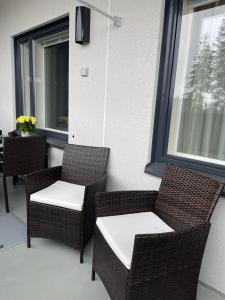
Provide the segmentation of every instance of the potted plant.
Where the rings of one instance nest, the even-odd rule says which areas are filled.
[[[31,135],[31,133],[35,131],[35,127],[37,122],[36,118],[32,116],[19,116],[16,120],[16,122],[18,126],[19,131],[21,132],[21,136],[27,136]]]

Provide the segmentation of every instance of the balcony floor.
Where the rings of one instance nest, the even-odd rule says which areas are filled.
[[[47,300],[60,300],[64,299],[69,300],[109,300],[107,293],[101,281],[97,277],[95,283],[90,280],[91,272],[92,242],[86,247],[83,265],[79,264],[79,253],[71,248],[52,241],[40,239],[32,239],[32,249],[27,249],[25,244],[16,247],[2,252],[0,254],[0,299],[9,300]],[[8,183],[10,207],[12,212],[22,219],[26,222],[25,196],[23,184],[19,183],[16,187],[12,185],[11,178]],[[203,286],[199,285],[197,300],[223,300],[224,298]],[[4,212],[2,188],[0,190],[0,213]]]

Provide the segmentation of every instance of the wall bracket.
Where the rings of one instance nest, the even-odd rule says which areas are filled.
[[[105,17],[111,20],[112,21],[113,21],[114,26],[119,27],[123,26],[122,25],[122,18],[118,16],[114,16],[110,15],[107,13],[92,5],[86,1],[84,0],[77,0],[77,1],[91,9],[99,13]]]

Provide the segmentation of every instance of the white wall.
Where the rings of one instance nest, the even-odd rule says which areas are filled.
[[[112,149],[110,163],[110,170],[111,180],[108,185],[112,189],[158,188],[159,184],[159,180],[144,173],[144,167],[149,160],[155,101],[156,79],[158,75],[158,65],[159,43],[161,32],[162,15],[163,9],[162,1],[125,1],[115,0],[111,2],[111,10],[112,14],[120,14],[123,18],[123,25],[120,29],[110,26],[108,70],[106,109],[105,138],[105,144]]]
[[[49,167],[57,166],[62,165],[63,153],[63,151],[59,149],[51,147],[50,146],[48,153],[48,163]]]
[[[6,132],[14,128],[14,102],[14,96],[12,46],[11,36],[44,23],[68,13],[70,14],[70,61],[69,73],[70,77],[69,102],[69,120],[70,142],[72,142],[71,133],[75,133],[75,143],[104,146],[111,147],[109,168],[108,190],[125,189],[159,189],[160,179],[144,174],[144,168],[149,159],[153,126],[158,66],[162,28],[164,0],[88,0],[93,4],[113,14],[119,15],[124,19],[122,28],[116,28],[104,18],[92,11],[91,22],[91,43],[87,46],[83,47],[74,43],[74,20],[75,2],[71,0],[6,0],[0,0],[0,88],[1,92],[0,127]],[[217,289],[225,294],[225,201],[221,199],[213,216],[212,223],[213,223],[201,273],[201,280]],[[62,153],[59,149],[50,148],[50,165],[56,165],[61,163]],[[79,76],[81,66],[89,66],[91,75],[86,79]]]

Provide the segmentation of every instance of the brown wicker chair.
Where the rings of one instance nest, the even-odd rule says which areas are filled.
[[[57,240],[76,249],[80,250],[80,262],[83,263],[83,255],[84,247],[94,232],[95,220],[95,205],[94,200],[96,192],[105,191],[107,177],[106,170],[109,152],[109,148],[97,147],[92,147],[77,145],[71,145],[67,144],[65,146],[62,166],[55,167],[31,174],[27,176],[26,192],[27,194],[27,246],[30,247],[30,237],[37,237]],[[83,189],[85,190],[82,196],[82,203],[79,209],[65,205],[67,198],[72,197],[71,204],[76,204],[78,195],[75,193],[77,189]],[[44,193],[49,192],[49,190],[53,191],[52,201],[37,202],[40,200],[35,201],[34,197]],[[66,188],[63,195],[55,195],[54,193],[57,183],[64,187],[67,183],[68,189],[75,190],[68,195]],[[59,202],[55,203],[53,199],[58,197]],[[48,200],[51,198],[48,193]]]
[[[96,214],[99,220],[109,220],[109,216],[122,217],[147,212],[153,212],[175,231],[157,234],[136,234],[133,243],[133,248],[130,267],[128,269],[112,248],[103,231],[96,224],[93,259],[92,280],[95,280],[95,270],[103,282],[112,300],[143,300],[147,299],[162,300],[192,300],[196,299],[197,284],[203,255],[210,227],[209,221],[223,186],[223,184],[215,180],[191,171],[170,164],[167,168],[160,187],[159,192],[153,191],[126,191],[106,193],[99,193],[96,198]],[[120,227],[120,231],[125,230]],[[124,236],[124,241],[128,237]]]
[[[6,178],[10,176],[25,175],[31,172],[39,170],[44,168],[46,163],[46,136],[31,136],[29,137],[5,137],[2,157],[2,163],[0,167],[0,172],[2,172],[3,185],[5,202],[6,212],[9,212],[9,208],[7,187]]]

